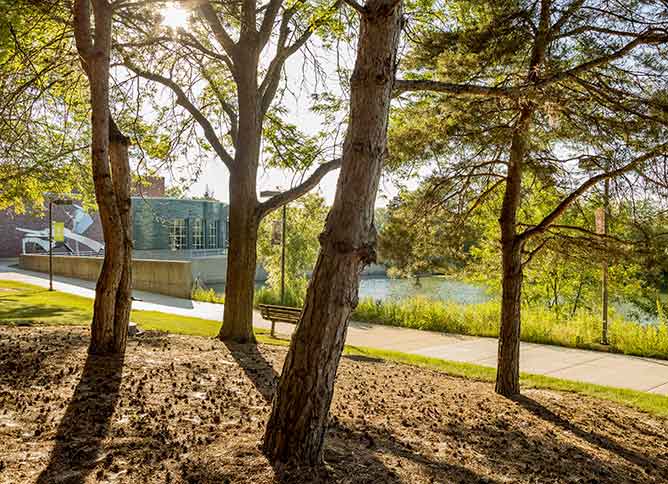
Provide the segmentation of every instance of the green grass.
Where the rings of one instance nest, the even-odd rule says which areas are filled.
[[[435,301],[421,297],[415,297],[398,301],[375,302],[369,299],[362,300],[353,314],[353,320],[417,329],[476,336],[498,337],[500,304],[497,300],[480,304],[466,305],[451,302]],[[572,317],[558,317],[553,310],[533,307],[523,307],[521,334],[522,341],[568,347],[600,350],[604,348],[599,343],[601,336],[602,324],[598,315],[583,311],[578,312]],[[610,321],[609,332],[609,351],[632,355],[668,359],[668,326],[665,322],[655,325],[644,326],[613,315]]]
[[[37,324],[89,326],[92,314],[92,299],[59,292],[51,292],[44,288],[17,282],[0,280],[0,324]],[[523,388],[537,388],[580,393],[628,405],[656,415],[668,416],[668,397],[654,394],[570,381],[539,375],[521,374]],[[379,359],[438,370],[449,375],[488,382],[494,381],[496,371],[492,368],[390,351],[347,345],[344,350],[345,355]],[[144,329],[207,337],[215,337],[220,327],[220,322],[211,320],[174,315],[151,311],[133,311],[132,318]],[[288,340],[269,337],[267,330],[254,329],[260,343],[285,346],[289,344]]]
[[[521,373],[521,384],[523,389],[531,388],[551,390],[583,394],[633,407],[655,415],[668,417],[668,397],[657,394],[560,379],[547,376]],[[469,363],[457,362],[391,351],[347,345],[343,354],[374,358],[438,370],[452,376],[487,382],[494,382],[496,372],[494,368],[481,366]]]

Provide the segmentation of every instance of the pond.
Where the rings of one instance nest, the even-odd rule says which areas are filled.
[[[418,296],[436,300],[449,301],[464,304],[475,304],[492,300],[492,296],[486,293],[485,288],[481,286],[441,276],[431,276],[420,278],[420,286],[416,286],[414,279],[393,279],[380,276],[363,276],[360,283],[359,293],[360,299],[369,298],[376,300],[385,300],[392,299],[396,300]],[[214,284],[207,287],[213,288],[217,292],[224,293],[224,284]],[[256,288],[264,287],[264,282],[257,282]]]
[[[448,278],[441,276],[420,277],[420,285],[416,285],[414,279],[392,279],[384,277],[363,277],[360,284],[359,294],[360,299],[371,298],[375,300],[400,299],[421,296],[429,299],[453,302],[464,304],[479,304],[490,300],[494,297],[487,293],[484,287],[459,280]]]

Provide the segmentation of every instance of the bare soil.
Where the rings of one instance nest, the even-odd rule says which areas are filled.
[[[450,377],[442,373],[373,359],[342,358],[326,441],[325,466],[318,469],[272,468],[258,448],[270,407],[270,400],[286,349],[272,346],[229,346],[212,339],[161,334],[145,334],[131,341],[124,361],[86,356],[89,333],[84,328],[34,327],[0,327],[0,483],[100,483],[277,483],[336,482],[347,483],[554,483],[649,483],[668,482],[668,421],[620,405],[575,394],[530,390],[514,402],[495,395],[491,384]]]

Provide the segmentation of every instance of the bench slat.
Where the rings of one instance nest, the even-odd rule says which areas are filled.
[[[282,322],[294,324],[298,322],[301,316],[302,309],[284,306],[260,304],[259,307],[263,318],[276,322]]]

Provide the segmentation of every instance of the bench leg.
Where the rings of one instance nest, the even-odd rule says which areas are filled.
[[[273,339],[275,336],[275,322],[272,318],[271,322],[271,326],[270,335]]]

